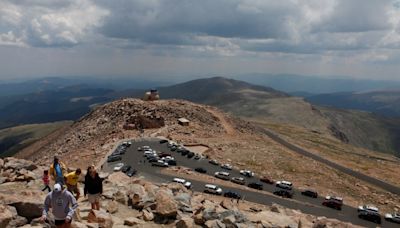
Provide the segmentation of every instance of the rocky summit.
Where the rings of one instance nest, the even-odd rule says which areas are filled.
[[[100,210],[91,210],[88,200],[82,198],[78,201],[79,205],[73,219],[72,227],[76,228],[93,227],[177,227],[181,228],[198,227],[279,227],[355,227],[355,226],[335,220],[303,214],[295,210],[286,209],[278,205],[266,206],[223,198],[218,196],[211,196],[188,190],[183,185],[176,183],[153,183],[140,178],[130,178],[119,171],[110,175],[104,175],[104,191],[102,197]],[[45,167],[37,166],[30,161],[12,158],[6,158],[0,161],[0,227],[55,227],[52,223],[43,224],[39,222],[44,200],[46,194],[40,190],[42,186],[40,175]],[[83,183],[78,186],[82,192]]]

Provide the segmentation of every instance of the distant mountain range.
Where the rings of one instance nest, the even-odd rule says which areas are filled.
[[[387,90],[385,91],[358,92],[337,93],[327,94],[323,94],[308,96],[306,98],[307,101],[314,104],[319,105],[334,107],[344,109],[351,109],[368,111],[389,117],[400,117],[400,90]]]

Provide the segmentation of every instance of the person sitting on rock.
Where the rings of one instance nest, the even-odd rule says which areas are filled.
[[[52,213],[54,216],[55,221],[54,222],[57,228],[70,228],[71,224],[72,218],[78,206],[77,202],[74,196],[70,192],[65,189],[58,183],[56,183],[52,192],[48,193],[45,199],[41,220],[43,222],[47,220],[49,209],[52,208]]]
[[[64,185],[65,184],[64,179],[64,175],[67,171],[66,165],[62,162],[61,162],[57,156],[54,156],[54,160],[52,165],[51,165],[49,170],[50,174],[55,182],[55,183],[59,183],[62,185]]]
[[[78,181],[81,173],[81,169],[79,168],[75,171],[71,172],[66,175],[66,183],[68,191],[69,191],[76,194],[76,200],[78,200],[80,196],[80,192],[78,188]]]
[[[84,196],[88,195],[88,200],[91,204],[91,208],[94,210],[100,210],[100,201],[101,195],[103,192],[103,188],[102,179],[101,179],[96,171],[95,166],[94,167],[93,165],[88,167],[87,173],[85,177]]]

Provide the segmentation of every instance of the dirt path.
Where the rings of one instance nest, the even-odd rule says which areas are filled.
[[[220,120],[221,125],[223,126],[225,130],[227,135],[234,135],[236,131],[235,130],[231,124],[226,120],[223,114],[216,110],[209,108],[206,110],[209,112]]]

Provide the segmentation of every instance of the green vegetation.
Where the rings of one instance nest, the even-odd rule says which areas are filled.
[[[71,124],[71,121],[62,121],[58,122],[39,124],[35,124],[23,125],[19,126],[0,130],[0,157],[11,156],[15,154],[20,150],[26,147],[40,139],[63,127]]]

